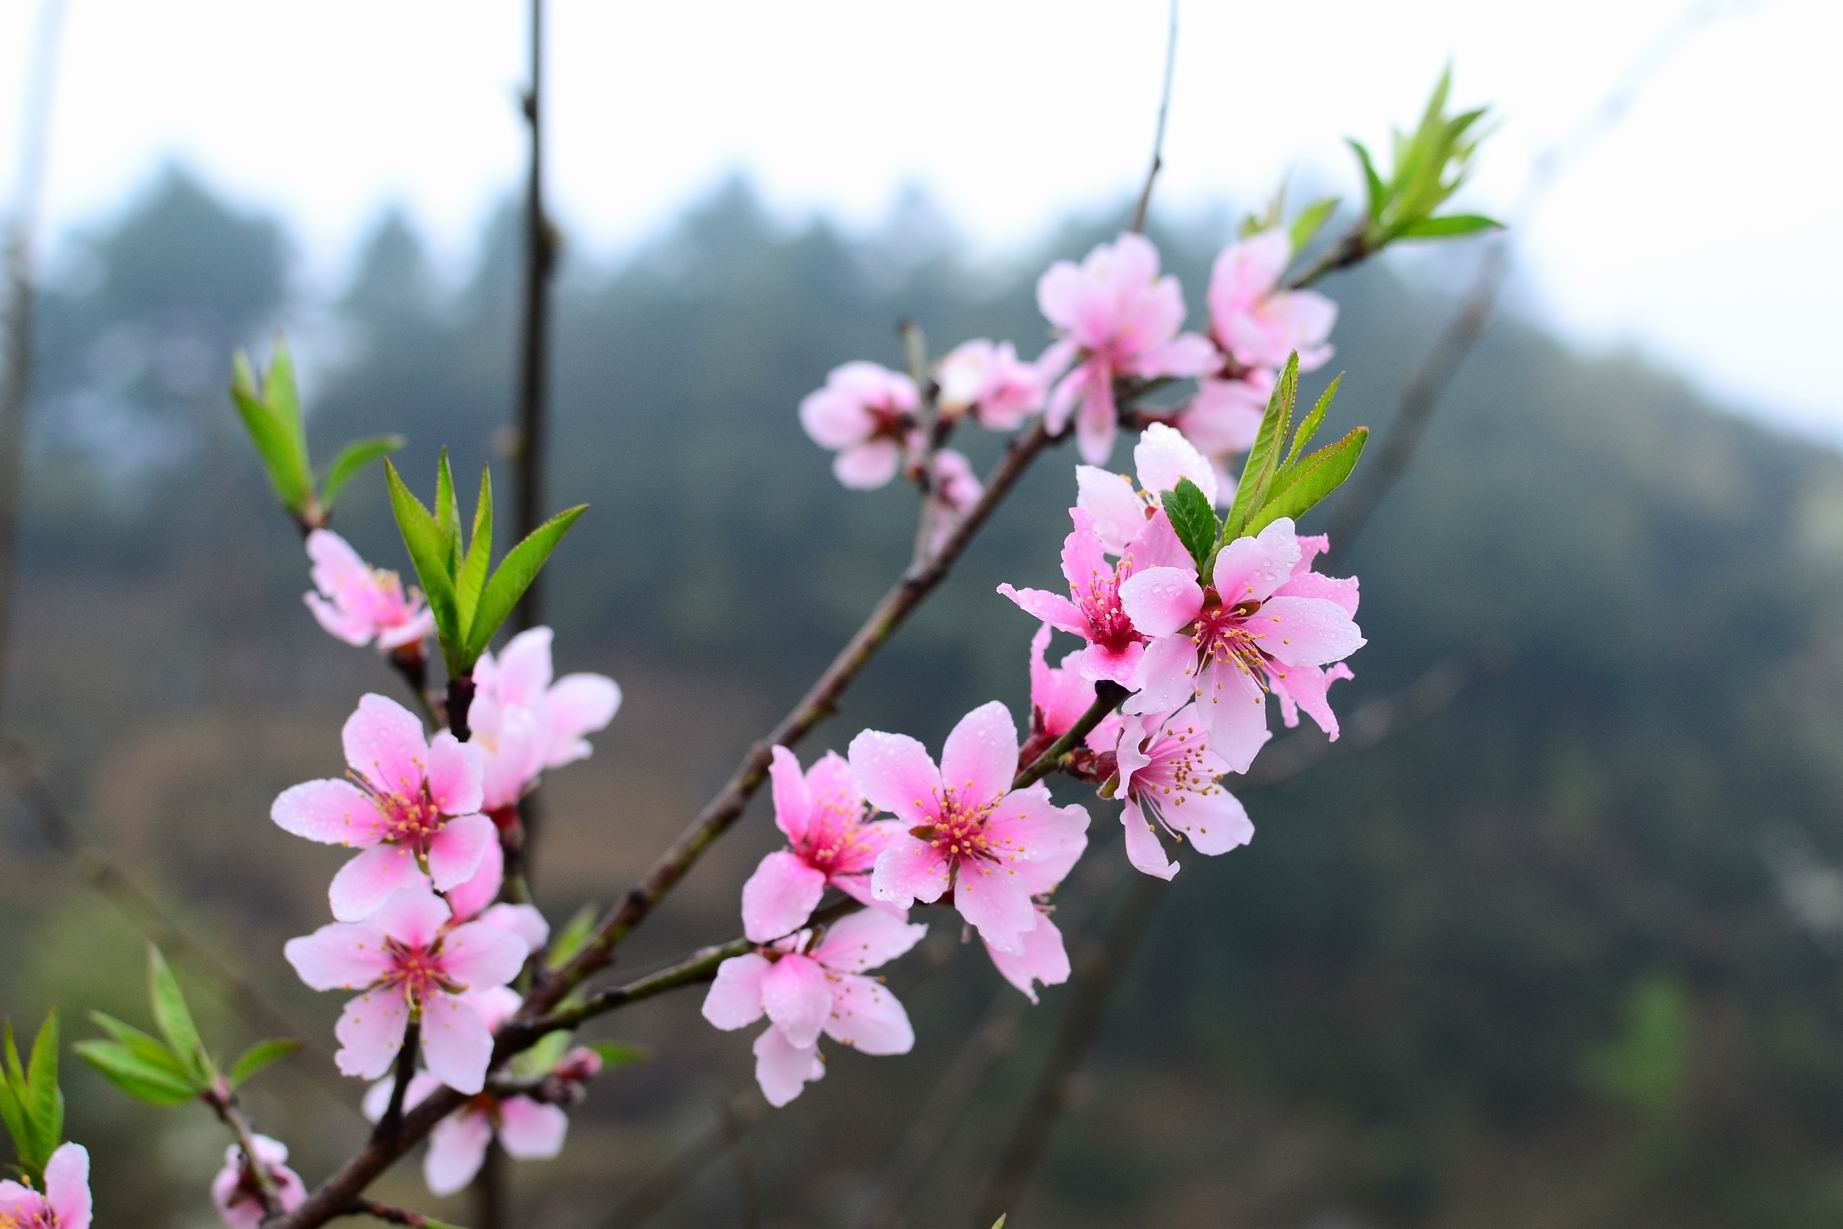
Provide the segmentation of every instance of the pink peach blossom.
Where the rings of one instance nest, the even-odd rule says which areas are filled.
[[[1179,333],[1185,310],[1177,278],[1159,275],[1159,257],[1154,245],[1138,234],[1124,234],[1112,244],[1097,246],[1079,266],[1067,261],[1057,262],[1039,279],[1037,295],[1040,309],[1062,336],[1041,361],[1046,372],[1061,376],[1048,398],[1045,421],[1051,431],[1061,432],[1074,415],[1080,454],[1089,464],[1104,464],[1112,449],[1119,421],[1113,383],[1120,377],[1156,378],[1201,376],[1214,368],[1218,358],[1206,337]]]
[[[1136,626],[1119,601],[1119,588],[1142,567],[1173,568],[1191,561],[1161,510],[1148,518],[1139,513],[1141,529],[1115,564],[1106,558],[1106,544],[1089,512],[1079,507],[1070,510],[1073,529],[1065,540],[1061,557],[1063,575],[1069,586],[1069,597],[1045,590],[1016,588],[1006,582],[996,590],[1035,618],[1088,642],[1071,660],[1084,677],[1130,685],[1149,637]]]
[[[1148,523],[1160,509],[1160,497],[1188,478],[1214,503],[1217,499],[1217,474],[1206,457],[1176,428],[1157,422],[1143,432],[1133,451],[1137,481],[1087,464],[1077,467],[1078,507],[1088,514],[1106,553],[1118,556],[1147,531]],[[1180,544],[1177,548],[1180,557],[1188,558]],[[1150,566],[1150,561],[1142,559],[1141,566]]]
[[[334,917],[345,922],[362,918],[396,889],[432,881],[436,890],[448,890],[474,874],[487,846],[498,841],[492,821],[478,812],[482,802],[482,767],[479,749],[459,742],[446,730],[426,741],[421,721],[400,705],[380,695],[367,694],[341,732],[351,780],[317,780],[288,788],[273,803],[272,819],[286,831],[313,841],[364,849],[337,873],[328,892]]]
[[[588,757],[593,750],[586,737],[607,727],[619,710],[623,694],[613,679],[594,673],[574,673],[558,679],[554,677],[551,628],[538,626],[513,636],[498,654],[484,653],[473,670],[476,690],[470,716],[473,738],[483,753],[484,809],[493,810],[516,804],[544,770],[557,768]]]
[[[731,958],[720,965],[701,1012],[713,1026],[728,1031],[747,1027],[767,1015],[771,1025],[755,1042],[757,1080],[768,1102],[779,1108],[798,1096],[806,1083],[822,1078],[825,1069],[817,1049],[821,1033],[871,1056],[905,1054],[913,1047],[913,1029],[902,1005],[870,971],[907,952],[924,936],[928,927],[873,909],[848,915],[816,933],[805,931],[758,951]]]
[[[76,1143],[64,1143],[53,1152],[45,1167],[43,1193],[12,1180],[0,1181],[0,1225],[7,1229],[89,1229],[92,1221],[92,1201],[89,1183],[89,1157],[86,1149]]]
[[[1048,381],[1039,365],[1020,360],[1012,343],[977,339],[961,343],[941,359],[936,369],[940,413],[947,417],[971,412],[981,425],[995,431],[1013,430],[1042,408]]]
[[[1326,342],[1336,321],[1337,304],[1313,291],[1283,289],[1282,278],[1292,256],[1291,240],[1284,230],[1272,228],[1226,248],[1215,261],[1208,296],[1213,335],[1218,344],[1241,366],[1276,368],[1284,366],[1293,352],[1298,352],[1300,369],[1307,372],[1325,364],[1334,352]]]
[[[849,750],[850,764],[872,805],[894,814],[908,830],[880,852],[873,869],[872,890],[876,898],[904,909],[916,902],[933,903],[952,890],[954,906],[993,948],[1017,954],[1038,918],[1021,868],[1037,862],[1072,862],[1086,845],[1087,812],[1077,805],[1056,808],[1043,784],[1012,789],[1020,752],[1016,726],[1003,705],[993,701],[972,711],[948,734],[939,769],[920,743],[908,736],[867,730],[854,737]]]
[[[356,646],[375,642],[381,652],[419,642],[434,632],[434,618],[416,591],[405,592],[397,573],[370,567],[338,533],[316,528],[307,537],[306,550],[312,563],[311,576],[316,591],[305,594],[304,601],[322,627],[334,637]]]
[[[805,925],[829,885],[864,903],[871,903],[870,871],[879,852],[900,833],[900,825],[889,821],[869,823],[862,791],[844,758],[828,752],[803,776],[796,758],[786,747],[773,747],[770,771],[776,822],[791,848],[766,855],[741,892],[745,936],[753,942],[764,943],[785,937]]]
[[[492,1051],[492,1033],[464,994],[503,986],[518,975],[529,953],[526,944],[511,933],[477,921],[451,926],[450,906],[424,886],[397,889],[362,923],[333,923],[285,944],[285,955],[305,983],[316,990],[362,990],[348,1002],[335,1031],[341,1046],[334,1059],[342,1073],[374,1080],[392,1067],[410,1021],[419,1019],[422,1054],[432,1073],[450,1087],[470,1095],[481,1091]]]
[[[833,470],[841,485],[856,489],[873,489],[885,485],[896,473],[914,425],[919,396],[911,378],[869,362],[857,361],[840,366],[829,373],[825,386],[803,399],[798,410],[803,427],[815,444],[838,451]]]
[[[1117,751],[1120,796],[1126,799],[1121,816],[1129,861],[1140,871],[1169,881],[1180,868],[1168,859],[1158,838],[1158,828],[1179,839],[1186,836],[1200,853],[1214,856],[1251,841],[1254,829],[1243,806],[1220,783],[1219,778],[1229,771],[1229,765],[1212,752],[1195,703],[1163,719],[1143,714],[1127,717]]]
[[[1029,678],[1032,710],[1031,737],[1020,758],[1027,763],[1032,760],[1052,743],[1068,732],[1096,701],[1095,681],[1083,676],[1076,661],[1080,651],[1065,656],[1059,666],[1049,667],[1046,654],[1051,635],[1051,627],[1044,623],[1033,636],[1030,646]],[[1120,726],[1120,715],[1114,712],[1105,718],[1084,738],[1084,744],[1094,752],[1111,752],[1117,740]]]
[[[524,1095],[501,1097],[482,1091],[438,1124],[431,1133],[423,1167],[425,1182],[432,1194],[443,1197],[465,1189],[477,1175],[494,1140],[515,1160],[552,1159],[561,1153],[568,1131],[568,1116],[563,1106]],[[467,994],[466,1001],[491,1031],[511,1017],[522,1003],[517,993],[501,987]],[[600,1070],[601,1058],[586,1047],[575,1047],[551,1071],[571,1087],[573,1097],[581,1096],[581,1087]],[[363,1102],[364,1115],[375,1123],[387,1112],[395,1080],[386,1078],[370,1087]],[[441,1086],[441,1081],[427,1071],[418,1071],[406,1087],[405,1108],[416,1105]]]
[[[1291,518],[1279,518],[1254,537],[1236,538],[1218,553],[1209,587],[1200,586],[1194,569],[1154,567],[1136,573],[1120,585],[1119,601],[1133,623],[1155,639],[1143,654],[1124,710],[1130,713],[1166,714],[1196,696],[1211,751],[1236,772],[1244,772],[1268,736],[1265,702],[1267,690],[1282,692],[1336,733],[1322,694],[1330,682],[1324,670],[1366,643],[1353,617],[1357,604],[1357,581],[1318,575],[1308,567],[1322,540],[1297,537]]]
[[[257,1178],[240,1147],[234,1144],[226,1150],[225,1163],[212,1181],[211,1196],[222,1220],[233,1229],[259,1229],[265,1217]],[[286,1164],[290,1152],[285,1144],[263,1135],[255,1135],[253,1139],[256,1162],[267,1175],[283,1212],[292,1212],[305,1202],[308,1192],[300,1176]]]

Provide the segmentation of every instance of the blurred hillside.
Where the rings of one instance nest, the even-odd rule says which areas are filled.
[[[1511,645],[1509,666],[1426,725],[1282,788],[1246,792],[1260,838],[1175,880],[1018,1226],[1812,1227],[1843,1222],[1843,930],[1822,867],[1843,862],[1843,460],[1725,414],[1677,378],[1626,358],[1578,356],[1515,317],[1498,325],[1462,371],[1416,465],[1336,572],[1362,575],[1366,635],[1344,710],[1491,643]],[[321,891],[338,857],[287,840],[265,818],[277,790],[338,768],[337,724],[361,690],[393,691],[380,663],[321,635],[300,605],[306,566],[223,402],[229,352],[286,323],[303,364],[315,451],[386,429],[409,434],[408,471],[426,475],[444,442],[465,474],[495,454],[510,403],[519,270],[514,213],[496,218],[460,283],[435,268],[411,225],[384,217],[331,302],[291,294],[287,233],[173,171],[68,251],[45,295],[23,538],[24,590],[5,716],[68,806],[324,1043],[338,1005],[290,984],[278,944],[325,919]],[[624,887],[850,632],[908,547],[912,494],[841,492],[793,417],[798,399],[847,358],[899,361],[893,322],[912,317],[941,349],[968,335],[1045,339],[1032,294],[1038,270],[1109,235],[1117,218],[1074,220],[1011,265],[967,267],[951,229],[918,195],[871,235],[780,223],[733,181],[612,269],[566,253],[558,310],[552,502],[594,505],[551,573],[560,669],[605,669],[627,687],[627,704],[591,761],[552,778],[540,886],[553,920]],[[835,1057],[829,1078],[744,1144],[772,1226],[850,1225],[921,1100],[1004,987],[973,952],[895,970],[921,1039],[906,1059]],[[1050,580],[1073,486],[1065,452],[1040,465],[910,630],[871,668],[808,750],[841,745],[860,726],[906,729],[934,745],[959,713],[995,695],[1023,711],[1028,623],[991,589]],[[689,995],[616,1016],[619,1036],[661,1045],[659,1061],[601,1084],[564,1160],[519,1170],[547,1225],[588,1225],[749,1079],[747,1044],[704,1028]],[[10,892],[0,1000],[15,1018],[92,1005],[138,1018],[138,938],[38,842],[29,814],[0,801]],[[71,1130],[100,1156],[102,1224],[204,1225],[203,1185],[223,1144],[209,1120],[134,1108],[74,1070]],[[1382,264],[1336,278],[1341,420],[1387,429],[1397,391],[1444,318],[1445,301]],[[1052,1030],[1066,988],[1048,994],[909,1210],[915,1226],[960,1225]],[[635,947],[631,967],[735,931],[735,890],[770,838],[761,818],[743,826]],[[360,1125],[320,1091],[356,1098],[310,1056],[253,1098],[259,1122],[285,1122],[310,1177],[348,1148]],[[1209,261],[1231,231],[1227,216],[1152,232],[1199,309]],[[337,525],[380,563],[401,555],[375,475],[343,497]],[[653,1224],[737,1224],[740,1180],[730,1157]],[[426,1206],[407,1173],[395,1196]]]

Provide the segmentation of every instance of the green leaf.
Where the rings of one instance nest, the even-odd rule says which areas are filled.
[[[597,1041],[589,1044],[589,1048],[601,1058],[604,1071],[648,1061],[652,1058],[651,1051],[643,1047],[617,1041]]]
[[[493,543],[493,510],[489,468],[483,467],[481,482],[468,549],[456,576],[456,591],[459,621],[463,629],[470,628],[487,579]],[[471,641],[471,635],[464,630],[463,638]]]
[[[263,383],[262,398],[269,405],[297,443],[304,464],[307,453],[303,416],[301,411],[292,359],[284,338],[278,333],[268,372]]]
[[[336,457],[321,482],[320,499],[323,508],[330,510],[343,487],[369,464],[402,448],[407,441],[403,436],[394,434],[359,440],[347,445]]]
[[[178,982],[158,948],[149,944],[149,983],[151,1004],[156,1023],[174,1055],[200,1083],[208,1082],[208,1059],[201,1039]]]
[[[586,509],[588,505],[579,505],[557,514],[543,523],[510,551],[486,584],[466,637],[465,666],[470,668],[535,578],[560,541]]]
[[[29,1177],[40,1177],[45,1164],[62,1139],[64,1100],[58,1085],[59,1029],[57,1011],[51,1011],[35,1038],[29,1063],[22,1060],[10,1019],[4,1026],[4,1093],[0,1095],[0,1117],[13,1139],[19,1164]]]
[[[405,545],[436,620],[445,654],[461,642],[454,579],[448,568],[440,531],[433,516],[407,487],[393,464],[386,459],[386,473],[393,513]]]
[[[302,1048],[301,1040],[290,1038],[264,1040],[257,1043],[244,1052],[229,1069],[227,1079],[234,1089],[272,1063],[295,1053]]]
[[[288,429],[271,408],[254,393],[234,383],[231,392],[233,403],[268,475],[271,486],[280,501],[289,511],[297,514],[305,508],[312,487],[305,461]]]
[[[93,1011],[89,1014],[92,1021],[109,1033],[116,1043],[121,1044],[141,1058],[168,1071],[176,1078],[194,1084],[194,1076],[164,1042],[150,1034],[104,1013]]]
[[[1245,461],[1243,470],[1229,514],[1223,524],[1220,541],[1226,542],[1245,533],[1247,521],[1265,503],[1268,487],[1290,428],[1292,411],[1296,402],[1298,381],[1298,357],[1296,351],[1290,358],[1273,390],[1254,443]]]
[[[1308,206],[1295,217],[1290,228],[1290,239],[1293,252],[1297,253],[1305,249],[1316,237],[1333,214],[1341,201],[1336,197],[1326,197]]]
[[[0,1071],[0,1118],[14,1144],[14,1151],[23,1164],[26,1157],[32,1150],[32,1139],[27,1126],[24,1108],[14,1090],[10,1076]]]
[[[1376,169],[1369,150],[1363,143],[1353,138],[1347,138],[1347,142],[1359,160],[1365,179],[1367,195],[1366,207],[1369,218],[1373,221],[1379,220],[1387,201],[1387,193],[1383,182]]]
[[[1008,1214],[1003,1214],[992,1224],[991,1229],[1004,1229],[1008,1218]]]
[[[1404,239],[1428,239],[1457,237],[1488,230],[1503,229],[1504,224],[1488,216],[1476,214],[1451,214],[1440,217],[1430,217],[1407,223],[1394,230],[1394,237]]]
[[[1163,494],[1162,505],[1179,539],[1201,568],[1215,544],[1219,527],[1215,511],[1207,495],[1189,478],[1181,478],[1174,489]]]
[[[1354,469],[1367,441],[1368,429],[1359,426],[1337,441],[1310,455],[1289,470],[1257,514],[1251,518],[1244,532],[1253,535],[1281,517],[1290,517],[1296,521],[1343,483]]]
[[[103,1041],[78,1042],[73,1048],[78,1055],[129,1096],[155,1105],[168,1106],[183,1104],[195,1098],[200,1090],[196,1085],[120,1043]]]
[[[581,907],[566,924],[552,935],[546,957],[547,967],[552,970],[563,967],[580,952],[593,932],[600,912],[597,906],[591,903]]]
[[[1307,416],[1299,426],[1281,467],[1282,472],[1293,465],[1296,459],[1317,432],[1326,415],[1342,379],[1342,372],[1331,381],[1322,393]]]
[[[448,451],[445,447],[441,450],[438,468],[436,495],[433,513],[443,546],[448,574],[453,575],[459,570],[462,549],[460,520]]]

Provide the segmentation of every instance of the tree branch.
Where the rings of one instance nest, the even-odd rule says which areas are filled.
[[[1134,233],[1142,233],[1145,227],[1155,182],[1162,169],[1162,154],[1173,86],[1178,39],[1178,16],[1179,0],[1170,0],[1166,53],[1160,101],[1157,115],[1152,153],[1146,177],[1133,212],[1129,230]]]

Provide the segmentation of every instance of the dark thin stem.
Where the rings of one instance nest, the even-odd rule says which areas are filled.
[[[446,719],[429,690],[427,660],[422,645],[418,643],[404,646],[390,652],[386,657],[393,669],[403,678],[423,718],[432,728],[439,729],[445,725]]]
[[[21,477],[32,378],[35,314],[34,264],[36,232],[44,181],[64,8],[62,0],[43,0],[39,14],[28,88],[21,117],[20,158],[16,173],[16,197],[7,223],[3,255],[7,302],[5,318],[5,370],[0,376],[0,689],[4,689],[10,657]]]
[[[1014,779],[1013,789],[1023,788],[1040,780],[1058,767],[1065,756],[1126,699],[1129,693],[1126,688],[1107,680],[1096,685],[1096,699],[1077,721]]]
[[[217,1086],[203,1094],[202,1098],[231,1131],[244,1158],[244,1173],[265,1216],[274,1216],[282,1211],[279,1193],[267,1165],[260,1160],[255,1141],[255,1131],[240,1107],[228,1084],[220,1080]]]
[[[420,1019],[413,1018],[408,1021],[397,1057],[393,1086],[386,1111],[379,1121],[374,1133],[375,1138],[393,1138],[400,1133],[404,1118],[404,1105],[408,1088],[415,1074],[420,1038]]]
[[[474,1223],[471,1229],[502,1229],[507,1223],[507,1158],[496,1138],[489,1142],[480,1172],[473,1185]]]
[[[524,211],[526,261],[518,395],[517,473],[517,531],[521,540],[543,521],[545,449],[547,436],[546,405],[551,307],[550,288],[557,254],[555,235],[545,209],[543,120],[544,0],[529,0],[529,80],[522,104],[529,135],[529,158]],[[525,591],[514,613],[516,627],[523,630],[541,622],[544,576],[540,573]]]
[[[356,1199],[351,1202],[345,1211],[348,1215],[368,1217],[385,1223],[422,1229],[432,1223],[426,1216],[371,1199]]]
[[[468,719],[476,689],[474,680],[469,673],[449,678],[445,702],[448,728],[460,742],[470,741],[471,731]]]
[[[1162,154],[1173,86],[1178,39],[1178,18],[1179,0],[1170,0],[1167,44],[1160,103],[1157,114],[1152,154],[1145,180],[1134,210],[1129,228],[1132,233],[1141,233],[1144,229],[1156,180],[1162,169]]]

